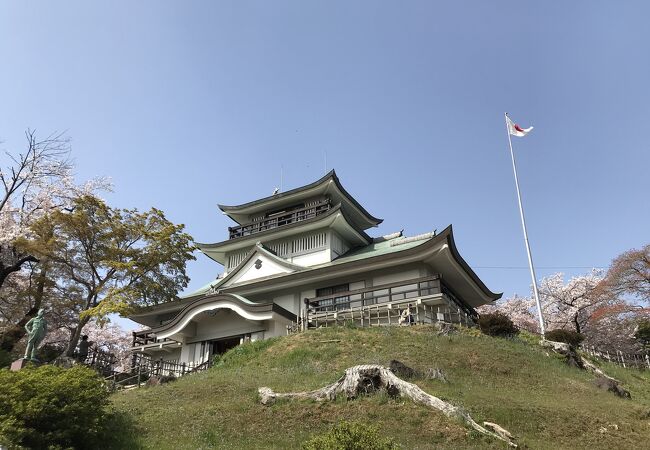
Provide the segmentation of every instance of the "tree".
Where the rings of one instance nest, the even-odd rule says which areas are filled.
[[[544,319],[548,330],[565,329],[580,333],[585,336],[584,344],[604,349],[618,349],[628,352],[639,351],[639,343],[634,338],[634,330],[639,321],[650,316],[650,309],[640,307],[623,300],[616,292],[603,288],[603,274],[599,271],[593,271],[589,274],[573,277],[565,283],[563,274],[557,273],[544,278],[539,285],[540,298]],[[517,327],[533,332],[539,333],[536,307],[533,297],[522,297],[515,295],[514,297],[478,308],[480,313],[500,312],[510,317]]]
[[[628,295],[641,301],[650,304],[650,244],[640,249],[633,249],[623,253],[613,260],[612,264],[607,273],[603,287],[618,294]]]
[[[37,240],[32,225],[52,211],[68,209],[76,197],[103,190],[110,190],[110,183],[105,179],[99,178],[77,186],[73,179],[73,166],[69,159],[69,141],[63,134],[53,134],[41,140],[37,138],[35,131],[29,130],[25,133],[27,140],[26,150],[21,153],[6,153],[6,166],[0,165],[0,251],[0,325],[2,329],[0,337],[0,348],[10,352],[24,335],[24,324],[40,309],[46,288],[48,266],[25,247],[19,244],[25,240]],[[20,273],[22,268],[28,268],[28,274]]]
[[[601,307],[611,300],[608,295],[604,295],[597,289],[603,279],[602,272],[594,269],[590,274],[573,277],[565,284],[562,273],[558,273],[542,279],[539,286],[540,299],[544,316],[549,328],[567,328],[579,333],[583,333],[592,315]]]
[[[535,303],[532,298],[515,295],[513,297],[498,301],[492,304],[482,306],[477,309],[480,314],[489,314],[500,313],[509,317],[517,328],[527,330],[533,332],[539,332],[539,327],[535,309]]]
[[[115,358],[117,371],[127,372],[130,368],[132,340],[132,335],[114,323],[96,320],[91,320],[83,329],[83,334],[89,335],[89,341],[93,342],[94,347],[102,352],[112,354]],[[55,329],[48,333],[43,343],[60,349],[62,354],[67,347],[69,342],[71,333],[74,332],[74,328],[69,328],[64,325],[60,325],[59,328]]]
[[[56,289],[59,293],[57,307],[61,314],[67,314],[72,331],[65,354],[72,355],[85,325],[93,318],[101,319],[112,313],[127,314],[137,307],[151,305],[173,300],[181,289],[187,286],[189,279],[185,271],[187,260],[195,259],[192,253],[194,246],[191,236],[183,232],[184,226],[174,224],[167,220],[162,211],[154,208],[147,212],[141,213],[134,209],[115,209],[93,196],[84,196],[75,200],[70,211],[56,210],[33,225],[34,230],[51,227],[52,237],[50,245],[44,246],[29,240],[22,243],[29,251],[47,260],[55,276]]]
[[[641,344],[645,350],[646,349],[650,348],[650,320],[644,320],[639,323],[635,329],[634,336]]]

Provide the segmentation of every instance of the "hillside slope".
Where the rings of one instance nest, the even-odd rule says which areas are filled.
[[[351,401],[340,400],[330,403],[300,402],[280,402],[270,407],[261,406],[257,400],[257,387],[268,386],[278,392],[315,389],[335,381],[347,367],[365,363],[386,364],[394,358],[423,371],[430,367],[442,368],[449,381],[414,380],[425,391],[465,408],[479,422],[486,420],[500,424],[514,434],[523,448],[573,449],[650,448],[650,373],[624,369],[611,365],[604,366],[606,371],[623,382],[632,395],[632,400],[622,399],[594,387],[593,375],[568,367],[554,355],[549,356],[530,339],[506,340],[479,335],[475,330],[466,330],[450,337],[437,336],[430,326],[362,329],[334,328],[316,330],[298,335],[243,345],[230,351],[217,366],[209,371],[185,377],[171,384],[114,394],[113,403],[123,419],[121,446],[157,449],[240,448],[298,448],[312,434],[324,431],[343,418],[378,425],[384,435],[396,438],[406,448],[436,449],[505,448],[503,443],[470,431],[460,423],[408,400],[394,400],[385,395],[370,396]]]

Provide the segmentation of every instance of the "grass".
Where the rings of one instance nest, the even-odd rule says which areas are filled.
[[[189,376],[167,385],[119,393],[113,395],[114,410],[131,425],[123,428],[121,439],[132,448],[159,449],[264,448],[295,449],[315,433],[324,432],[340,420],[360,421],[377,425],[385,436],[394,438],[406,448],[431,449],[504,448],[503,443],[471,432],[459,422],[408,400],[394,400],[385,395],[363,397],[356,400],[320,403],[307,401],[278,403],[270,407],[260,405],[257,398],[257,387],[267,386],[278,392],[315,389],[336,380],[348,366],[367,363],[387,364],[392,358],[423,371],[430,367],[442,368],[450,383],[420,379],[414,381],[427,392],[465,408],[478,421],[496,422],[513,433],[523,448],[546,449],[581,449],[644,448],[650,435],[650,373],[604,365],[606,372],[619,379],[632,395],[632,400],[621,399],[593,386],[593,375],[567,366],[555,355],[548,356],[529,335],[507,340],[480,335],[473,329],[451,336],[438,337],[430,326],[360,329],[344,327],[315,330],[292,336],[247,344],[231,350],[209,371]]]

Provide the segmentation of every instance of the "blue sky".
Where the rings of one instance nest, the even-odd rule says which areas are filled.
[[[0,135],[3,150],[20,150],[26,127],[45,133],[66,130],[71,139],[79,180],[99,175],[112,176],[116,191],[106,197],[115,207],[162,208],[172,221],[183,223],[198,242],[225,240],[229,220],[217,210],[216,203],[236,204],[269,195],[280,182],[281,166],[285,191],[319,178],[334,166],[345,187],[374,215],[386,219],[375,235],[401,230],[412,235],[453,224],[459,251],[492,290],[527,295],[530,284],[503,117],[504,110],[523,126],[536,126],[528,137],[514,141],[533,255],[540,277],[562,270],[569,275],[587,272],[589,267],[606,267],[619,252],[648,243],[650,225],[650,155],[647,130],[650,114],[650,35],[648,2],[534,2],[530,1],[386,2],[240,1],[134,2],[13,2],[0,5]],[[201,255],[189,268],[193,288],[206,283],[221,269]]]

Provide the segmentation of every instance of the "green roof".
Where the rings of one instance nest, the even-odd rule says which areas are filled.
[[[402,237],[378,242],[374,242],[364,247],[353,249],[341,256],[330,262],[304,268],[300,272],[306,272],[317,269],[334,265],[344,264],[350,262],[406,250],[424,244],[436,235],[432,233],[421,237]],[[196,290],[190,293],[179,296],[179,298],[188,298],[207,293],[213,287],[218,287],[225,279],[225,277],[216,279]],[[403,243],[398,243],[401,241],[408,241]]]

